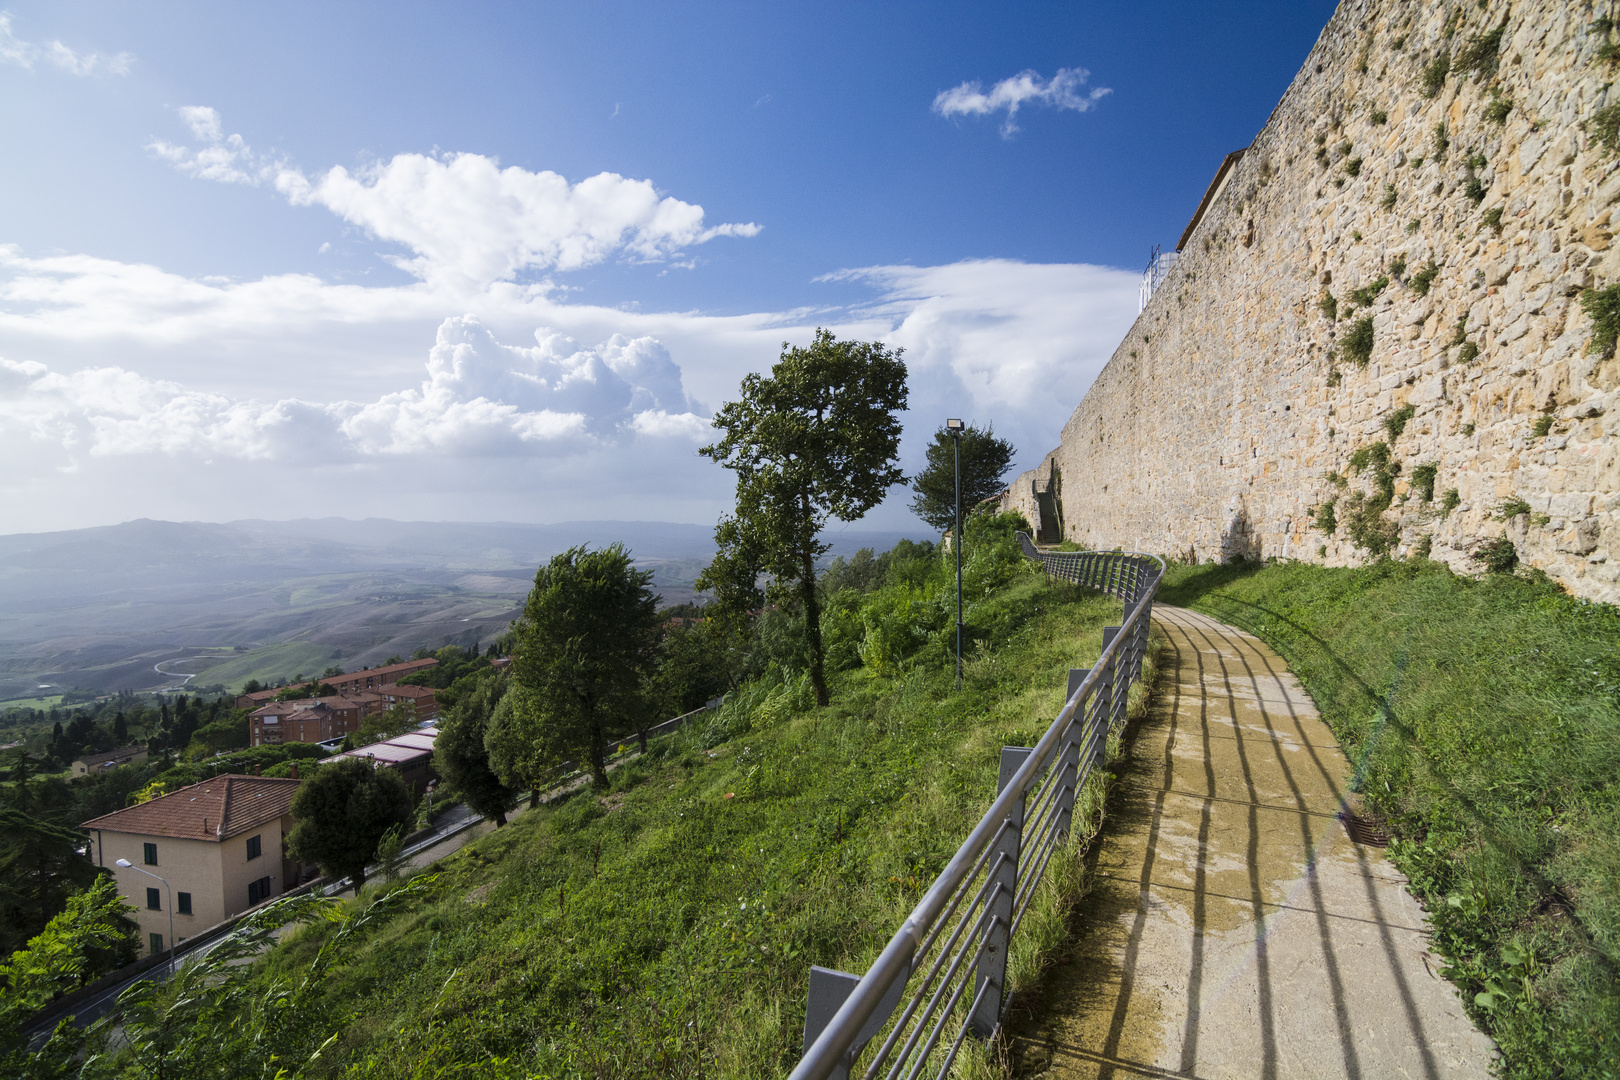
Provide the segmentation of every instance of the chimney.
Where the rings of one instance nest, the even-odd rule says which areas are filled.
[[[298,772],[298,764],[295,762],[290,765],[290,778],[295,780],[299,779]]]
[[[261,775],[262,766],[257,764],[254,767],[253,775],[257,777]]]

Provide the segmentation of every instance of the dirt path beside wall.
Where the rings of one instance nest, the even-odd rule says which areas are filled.
[[[1379,848],[1352,841],[1341,819],[1351,767],[1305,691],[1274,652],[1246,633],[1188,610],[1158,605],[1153,613],[1171,644],[1162,661],[1164,683],[1127,756],[1096,863],[1094,888],[1077,915],[1082,936],[1037,991],[1036,1014],[1011,1017],[1009,1030],[1017,1075],[1031,1077],[1487,1077],[1495,1050],[1489,1039],[1474,1028],[1428,947],[1426,917]]]

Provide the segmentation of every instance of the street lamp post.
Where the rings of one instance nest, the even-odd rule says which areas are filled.
[[[954,543],[956,562],[957,594],[956,643],[956,686],[959,691],[962,683],[962,647],[963,637],[962,598],[962,550],[963,544],[961,506],[960,441],[964,428],[962,419],[947,419],[946,425],[954,444],[955,488],[955,510]]]
[[[121,868],[132,869],[152,877],[163,883],[167,892],[167,902],[169,930],[169,960],[165,970],[172,977],[175,954],[175,944],[173,922],[173,913],[172,888],[167,880],[161,876],[134,865],[129,860],[121,858],[116,860],[115,864]]]

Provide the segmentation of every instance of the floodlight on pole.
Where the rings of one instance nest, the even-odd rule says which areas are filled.
[[[960,454],[960,441],[965,426],[961,419],[953,418],[946,421],[946,429],[953,439],[954,447],[955,482],[955,523],[953,535],[956,563],[957,593],[956,646],[956,686],[959,691],[962,683],[963,610],[962,597],[962,549],[963,545],[961,507]]]
[[[169,958],[166,968],[166,973],[172,976],[175,956],[175,946],[173,920],[172,888],[167,880],[161,876],[134,865],[128,859],[120,858],[114,861],[118,867],[134,870],[156,879],[163,883],[168,895],[169,950]]]

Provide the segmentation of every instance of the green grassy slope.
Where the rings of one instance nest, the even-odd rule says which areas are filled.
[[[332,646],[310,642],[290,642],[266,646],[235,655],[200,670],[192,682],[199,686],[219,684],[235,690],[251,679],[257,679],[262,683],[271,684],[280,679],[290,680],[299,673],[309,677],[317,676],[327,667],[338,661]]]
[[[1306,685],[1356,765],[1354,785],[1391,824],[1391,854],[1434,919],[1437,941],[1472,1013],[1505,1050],[1505,1074],[1516,1077],[1620,1077],[1620,674],[1620,609],[1572,599],[1548,582],[1498,574],[1479,581],[1456,577],[1438,563],[1420,561],[1346,570],[1302,565],[1172,567],[1162,601],[1187,605],[1254,633],[1277,649]]]
[[[334,1031],[341,1036],[308,1070],[313,1075],[418,1076],[466,1066],[480,1075],[607,1076],[777,1076],[797,1059],[809,965],[863,971],[993,797],[1000,746],[1031,745],[1060,708],[1067,668],[1095,661],[1102,624],[1119,621],[1119,603],[1023,573],[969,613],[977,625],[1007,628],[997,645],[973,658],[959,694],[944,656],[925,657],[889,678],[854,670],[835,675],[832,707],[810,709],[802,682],[757,685],[705,727],[693,728],[614,773],[612,789],[530,812],[443,861],[431,902],[390,918],[323,985],[310,1022],[280,1050],[295,1063]],[[297,934],[265,960],[262,978],[296,979],[331,931],[314,927]],[[1029,947],[1013,961],[1026,980],[1039,966]]]

